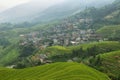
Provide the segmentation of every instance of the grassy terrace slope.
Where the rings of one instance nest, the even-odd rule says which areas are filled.
[[[101,28],[96,32],[102,35],[103,37],[108,38],[112,38],[116,40],[116,39],[120,39],[119,35],[120,36],[119,32],[120,34],[120,25],[115,25],[111,26],[106,26]]]
[[[78,59],[79,57],[78,62],[81,62],[81,60],[84,56],[84,59],[90,57],[94,55],[92,54],[96,55],[101,54],[108,52],[119,50],[120,50],[120,42],[114,41],[104,41],[102,42],[95,42],[87,44],[83,44],[76,46],[62,47],[64,46],[55,46],[49,47],[45,49],[39,51],[40,54],[45,54],[43,53],[48,54],[49,52],[49,57],[48,55],[49,59],[50,59],[54,62],[64,62],[69,60],[73,60],[74,57],[78,57]],[[82,51],[81,49],[82,47]]]
[[[5,65],[10,63],[16,60],[18,57],[20,55],[18,50],[17,47],[14,46],[14,45],[10,45],[12,46],[8,46],[7,48],[1,50],[0,53],[0,66],[5,66]],[[14,47],[15,47],[15,48],[14,49]]]
[[[42,51],[39,52],[42,53],[51,53],[51,55],[62,54],[72,53],[72,50],[77,50],[81,48],[83,48],[84,51],[87,51],[88,48],[92,48],[92,47],[96,46],[96,51],[98,54],[112,51],[120,50],[120,42],[114,41],[105,41],[101,42],[95,42],[87,44],[83,44],[76,46],[62,47],[64,46],[55,46],[49,47]]]
[[[108,74],[109,76],[118,78],[119,80],[120,78],[120,50],[118,51],[114,51],[109,53],[101,54],[100,57],[101,55],[102,65],[100,66],[102,70],[102,71]]]
[[[120,48],[120,42],[116,41],[103,41],[101,42],[95,42],[87,44],[77,45],[79,46],[72,46],[68,48],[73,49],[78,49],[82,47],[85,51],[87,48],[90,48],[94,46],[99,47],[99,49],[101,49],[103,51],[107,49],[115,50],[119,50]]]
[[[92,64],[92,67],[96,68],[96,69],[101,71],[105,73],[113,80],[120,80],[120,50],[116,51],[114,51],[102,54],[99,54],[97,57],[92,59],[92,61],[90,65]],[[98,58],[99,56],[99,60]]]
[[[0,71],[0,80],[110,80],[106,75],[96,70],[86,66],[82,64],[69,62],[67,63],[59,63],[49,64],[41,66],[30,68],[22,69],[18,70],[12,69],[7,69],[1,68]]]

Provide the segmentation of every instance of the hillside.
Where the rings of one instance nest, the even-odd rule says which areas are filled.
[[[82,10],[86,7],[86,5],[89,7],[94,6],[91,4],[95,3],[95,6],[93,7],[100,7],[105,5],[108,4],[112,3],[115,0],[108,1],[110,0],[104,0],[104,3],[103,0],[98,2],[95,1],[97,0],[86,1],[76,0],[78,1],[70,0],[63,0],[63,2],[59,1],[58,0],[58,4],[55,5],[54,3],[57,3],[53,1],[50,1],[48,5],[47,2],[45,5],[41,5],[45,3],[45,1],[33,0],[35,1],[32,1],[28,3],[22,4],[9,9],[1,13],[0,14],[0,23],[3,22],[10,22],[17,23],[21,22],[19,23],[24,22],[46,22],[52,20],[60,19],[66,17],[68,17],[68,15],[72,15],[72,14]],[[72,5],[72,6],[70,5],[71,3]],[[31,9],[32,7],[32,11]]]
[[[119,80],[120,78],[120,51],[118,50],[119,51],[115,51],[111,52],[98,55],[95,59],[92,60],[92,63],[89,64],[92,64],[93,67],[105,73],[109,76],[110,76],[112,80],[116,79],[114,80],[118,79]]]
[[[48,58],[44,61],[49,60],[53,62],[61,62],[59,61],[65,62],[69,60],[72,60],[76,62],[80,62],[85,60],[83,59],[89,58],[89,57],[104,53],[113,51],[120,50],[120,43],[116,41],[105,41],[103,42],[95,42],[87,44],[83,44],[75,46],[70,46],[66,47],[60,46],[54,46],[48,47],[44,49],[45,48],[37,49],[33,47],[35,46],[30,46],[32,47],[28,46],[32,44],[28,44],[27,46],[18,46],[16,45],[10,46],[4,49],[1,49],[1,52],[0,57],[1,55],[0,62],[1,66],[16,65],[21,65],[25,67],[31,66],[35,66],[36,64],[39,65],[38,63],[40,62],[41,64],[41,61],[39,59],[40,56],[42,56],[44,60],[44,56],[41,55],[46,55],[47,57]],[[77,58],[77,60],[74,60],[75,59],[73,58]],[[14,48],[15,47],[17,48]]]
[[[37,14],[42,12],[49,7],[54,5],[54,1],[52,1],[48,4],[44,2],[46,1],[35,0],[34,1],[30,1],[26,3],[15,6],[4,11],[0,13],[0,23],[3,22],[19,22],[17,23],[21,22],[25,22],[25,21],[29,22],[36,16],[34,15],[38,16],[35,14]],[[31,9],[32,7],[32,11]]]
[[[5,69],[1,68],[0,71],[0,79],[3,80],[20,80],[18,79],[23,80],[110,80],[106,75],[96,70],[86,66],[83,64],[76,63],[72,63],[68,62],[69,63],[59,63],[49,64],[41,66],[30,68],[22,69],[18,70],[12,69]]]
[[[103,65],[104,68],[107,68],[102,71],[108,72],[106,73],[109,75],[116,76],[119,80],[120,78],[120,51],[113,51],[115,52],[106,53],[102,55],[101,56],[101,57],[103,61],[101,67]]]
[[[113,51],[118,50],[120,49],[120,43],[116,41],[105,41],[101,42],[94,42],[86,44],[83,44],[75,46],[61,47],[63,46],[55,46],[49,47],[43,50],[44,51],[40,53],[47,53],[48,52],[52,55],[54,55],[61,54],[61,55],[65,53],[72,53],[72,50],[76,50],[76,51],[80,49],[81,47],[86,53],[87,51],[87,50],[94,47],[95,45],[96,49],[96,53],[101,53]]]
[[[61,3],[57,3],[54,5],[40,5],[39,0],[34,0],[29,3],[22,4],[7,10],[0,14],[0,67],[9,67],[7,68],[0,68],[0,80],[120,80],[120,0],[100,0],[102,1],[90,0],[86,1],[82,0],[65,0]],[[1,23],[5,21],[7,23]],[[15,68],[13,69],[7,69],[9,68]],[[34,1],[39,1],[35,3]],[[63,0],[56,0],[61,1]]]
[[[107,41],[103,42],[97,42],[86,44],[82,44],[78,46],[68,46],[70,47],[57,46],[47,47],[46,49],[42,49],[38,50],[39,51],[34,54],[29,56],[29,62],[26,63],[29,63],[31,66],[31,64],[33,65],[40,64],[38,63],[43,64],[48,62],[45,62],[49,60],[51,62],[63,62],[72,61],[79,62],[83,62],[87,64],[88,64],[88,59],[89,57],[93,57],[94,55],[94,57],[99,54],[104,54],[104,53],[113,51],[120,50],[120,44],[119,42],[111,41]],[[43,59],[42,63],[39,59],[40,56],[40,59]],[[19,61],[23,63],[24,60]],[[28,65],[20,64],[26,66]],[[26,61],[28,60],[26,59],[25,59]],[[35,64],[32,63],[37,63]]]
[[[98,32],[101,36],[102,35],[103,38],[108,38],[110,40],[120,40],[120,25],[113,25],[111,26],[106,26],[101,28],[97,30],[97,34]]]
[[[15,48],[14,49],[15,45],[12,45],[10,46],[5,49],[2,48],[1,52],[0,50],[0,66],[4,66],[9,64],[14,61],[18,58],[20,54],[17,47]]]
[[[77,26],[81,27],[79,28],[87,29],[91,28],[96,30],[105,26],[114,25],[119,25],[120,23],[120,17],[119,13],[120,13],[119,9],[120,5],[120,1],[118,0],[114,1],[113,3],[100,8],[90,7],[88,7],[83,11],[79,13],[78,13],[72,17],[72,20],[75,24],[77,20],[78,21],[79,21],[81,22],[77,22]]]

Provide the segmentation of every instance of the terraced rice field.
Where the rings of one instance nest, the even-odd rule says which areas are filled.
[[[14,69],[0,68],[0,80],[110,80],[106,75],[96,70],[84,65],[84,64],[77,63],[71,62],[68,62],[64,63],[57,63],[49,64],[41,66],[29,68],[23,69]]]

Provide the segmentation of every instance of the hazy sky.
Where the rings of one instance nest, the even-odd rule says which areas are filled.
[[[33,2],[38,1],[43,4],[54,4],[55,3],[65,1],[63,0],[0,0],[0,12],[6,10],[4,9],[10,8],[17,5],[25,3],[32,1],[35,1]]]

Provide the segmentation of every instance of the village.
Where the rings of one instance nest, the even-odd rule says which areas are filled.
[[[46,48],[48,46],[53,46],[57,45],[64,46],[76,45],[90,42],[97,41],[101,41],[102,39],[100,35],[96,33],[94,29],[80,29],[76,24],[76,23],[65,22],[64,20],[64,23],[56,25],[55,26],[50,28],[46,30],[41,30],[33,32],[31,32],[27,34],[22,34],[20,35],[21,39],[20,45],[24,45],[28,43],[29,41],[33,42],[34,45],[38,47],[42,46],[42,47]],[[80,18],[79,23],[85,23],[83,22],[87,21],[87,23],[91,22],[91,19],[83,20],[85,19],[81,19]]]

